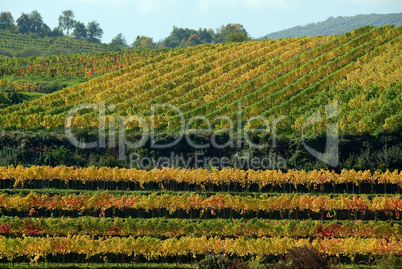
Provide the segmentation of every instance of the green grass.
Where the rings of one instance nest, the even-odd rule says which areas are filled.
[[[46,94],[42,93],[32,92],[21,92],[23,100],[26,101],[30,101],[38,98]]]
[[[41,97],[46,94],[42,93],[32,92],[14,92],[16,91],[10,92],[1,92],[0,90],[0,108],[4,108],[14,104],[22,103],[26,101],[27,102],[28,102]]]
[[[8,80],[13,83],[28,83],[36,85],[39,91],[42,87],[42,89],[51,88],[53,87],[56,91],[67,87],[72,87],[81,83],[88,81],[88,79],[83,76],[77,76],[73,77],[67,76],[57,76],[53,77],[45,76],[35,76],[31,75],[27,76],[14,76],[6,75],[1,79]]]

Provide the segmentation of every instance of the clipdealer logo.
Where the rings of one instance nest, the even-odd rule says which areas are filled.
[[[277,125],[287,117],[283,115],[272,116],[268,119],[258,115],[251,117],[244,124],[241,119],[241,102],[238,103],[238,117],[236,123],[229,116],[219,116],[211,120],[204,116],[196,116],[191,118],[186,122],[185,116],[179,108],[170,104],[157,104],[151,106],[149,124],[145,118],[138,115],[120,116],[116,117],[106,114],[106,110],[113,112],[115,108],[114,104],[107,107],[103,101],[98,104],[82,104],[74,107],[67,114],[65,122],[65,133],[69,141],[78,148],[89,149],[98,147],[105,148],[107,143],[110,148],[115,147],[117,141],[120,160],[126,160],[126,148],[136,149],[144,147],[149,138],[151,149],[172,149],[185,137],[188,145],[196,151],[210,147],[217,149],[222,149],[226,147],[238,147],[242,140],[249,148],[264,149],[269,147],[276,148]],[[325,152],[321,153],[309,146],[305,140],[306,128],[324,120],[335,119],[338,115],[338,101],[334,101],[325,106],[325,119],[319,109],[307,119],[302,126],[302,144],[308,152],[319,160],[333,167],[338,166],[338,122],[327,123]],[[207,166],[215,163],[219,167],[223,167],[245,163],[247,168],[262,169],[286,169],[286,160],[280,156],[270,153],[268,161],[265,157],[257,160],[251,156],[240,156],[236,153],[233,159],[212,157],[206,157],[202,160],[202,154],[197,153],[193,164]],[[158,108],[166,108],[175,112],[179,120],[178,137],[173,141],[166,144],[156,144],[155,113]],[[77,113],[84,110],[98,111],[99,115],[99,140],[90,142],[78,140],[73,133],[73,120]],[[192,160],[184,160],[182,156],[171,155],[172,159],[164,158],[156,160],[150,160],[147,156],[142,160],[135,154],[130,157],[130,163],[136,162],[142,164],[147,163],[153,167],[182,165],[186,166]],[[217,143],[211,121],[226,121],[229,127],[221,130],[228,132],[230,138],[224,144]],[[126,130],[129,124],[134,124],[140,127],[142,138],[135,142],[129,141],[126,137]],[[250,132],[270,134],[272,144],[255,144],[249,136]],[[199,132],[213,133],[208,144],[195,144],[190,135]],[[263,122],[264,128],[253,129],[249,127],[253,121]],[[204,122],[205,129],[192,129],[192,122]],[[106,134],[106,122],[108,122],[108,134]],[[142,169],[145,165],[139,165]],[[233,136],[236,131],[237,137]]]

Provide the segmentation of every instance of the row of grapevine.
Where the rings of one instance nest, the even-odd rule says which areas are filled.
[[[376,255],[395,254],[400,255],[402,251],[402,244],[399,240],[371,239],[352,237],[345,239],[306,239],[295,239],[287,237],[260,238],[254,239],[250,238],[222,239],[218,237],[188,237],[161,239],[150,237],[116,237],[94,238],[84,235],[82,236],[54,237],[32,237],[12,238],[0,237],[0,256],[12,260],[22,257],[30,258],[33,263],[41,258],[59,254],[66,255],[72,253],[86,255],[86,259],[100,255],[104,255],[112,253],[128,257],[135,255],[142,255],[150,260],[165,257],[206,255],[212,253],[224,253],[241,257],[260,255],[280,255],[286,253],[287,249],[298,246],[311,245],[315,247],[325,255],[348,255],[352,256],[372,254]]]
[[[58,236],[79,235],[102,236],[150,236],[162,238],[189,236],[226,237],[281,237],[304,238],[338,238],[359,237],[363,238],[402,239],[402,227],[398,222],[376,221],[344,221],[298,220],[277,220],[253,218],[249,219],[204,219],[200,220],[165,218],[100,218],[87,216],[75,218],[30,218],[8,217],[2,216],[0,220],[0,235],[31,236]]]
[[[65,193],[49,195],[32,192],[26,195],[20,194],[10,194],[6,193],[0,194],[0,207],[3,212],[18,212],[23,211],[33,215],[39,210],[46,210],[52,212],[80,212],[80,214],[94,212],[104,216],[106,210],[112,210],[112,216],[118,216],[116,210],[123,212],[127,210],[138,210],[133,212],[140,214],[140,209],[153,214],[160,214],[162,209],[168,214],[172,215],[177,211],[196,216],[202,216],[205,212],[209,214],[229,217],[236,213],[242,214],[251,213],[267,213],[278,212],[283,216],[284,211],[295,214],[295,218],[305,214],[318,213],[329,218],[337,218],[337,214],[344,219],[343,212],[350,211],[355,214],[363,214],[367,212],[375,214],[384,213],[388,218],[392,216],[399,220],[402,204],[401,196],[377,196],[370,197],[366,195],[309,195],[287,194],[269,195],[265,194],[241,195],[222,194],[210,195],[189,193],[185,194],[157,194],[119,195],[106,192],[71,194]],[[345,217],[350,218],[350,214]]]
[[[392,172],[388,171],[384,172],[376,171],[359,171],[343,169],[340,174],[327,170],[320,170],[304,171],[290,170],[286,172],[279,170],[254,170],[250,169],[246,171],[238,169],[214,169],[211,171],[204,169],[184,169],[170,168],[154,169],[149,171],[145,170],[103,167],[99,168],[94,167],[80,168],[60,166],[56,167],[46,166],[39,166],[25,167],[20,166],[0,167],[0,180],[5,180],[9,179],[13,180],[15,186],[23,185],[31,181],[50,181],[58,179],[65,182],[71,181],[94,182],[92,181],[115,182],[134,182],[143,185],[151,182],[156,184],[174,182],[201,185],[205,186],[211,184],[221,186],[225,186],[236,183],[243,187],[251,184],[255,184],[262,188],[268,185],[273,185],[292,184],[296,187],[301,184],[306,186],[324,184],[345,184],[349,183],[358,184],[362,183],[381,184],[395,184],[402,187],[402,171],[395,170]]]

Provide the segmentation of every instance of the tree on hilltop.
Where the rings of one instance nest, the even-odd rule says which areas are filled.
[[[30,13],[29,18],[31,22],[31,32],[36,33],[41,33],[44,26],[44,24],[43,19],[41,15],[38,11],[35,10]]]
[[[110,45],[113,46],[127,46],[127,43],[125,37],[121,34],[123,33],[120,33],[118,34],[111,40]]]
[[[221,27],[217,29],[217,32],[215,36],[215,42],[219,43],[222,42],[232,42],[243,38],[245,40],[240,40],[242,41],[246,40],[248,38],[248,34],[243,25],[239,24],[232,24],[230,23],[225,26],[222,25]]]
[[[35,33],[45,35],[52,31],[50,29],[43,21],[43,19],[41,15],[38,11],[34,10],[30,14],[22,13],[20,17],[17,20],[17,26],[18,32],[23,33]]]
[[[28,14],[24,13],[22,13],[20,17],[16,20],[17,24],[18,32],[23,33],[27,33],[31,32],[31,22]]]
[[[87,24],[87,39],[89,42],[93,42],[100,43],[103,35],[103,31],[100,26],[100,24],[96,21],[92,21]]]
[[[74,38],[83,40],[87,38],[87,30],[84,23],[78,21],[75,23],[75,27],[74,30],[72,34]]]
[[[14,19],[11,13],[9,12],[1,12],[0,15],[0,29],[5,30],[14,31],[16,28]]]
[[[155,43],[152,38],[145,36],[140,36],[138,35],[132,45],[133,48],[138,49],[153,49],[157,47]]]
[[[76,22],[74,19],[74,14],[72,10],[64,10],[58,19],[59,23],[59,27],[67,32],[67,35],[69,35],[70,30],[74,28]]]

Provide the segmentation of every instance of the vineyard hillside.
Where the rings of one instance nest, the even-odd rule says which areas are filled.
[[[54,78],[60,76],[71,78],[78,77],[86,77],[89,79],[94,76],[98,76],[127,66],[137,62],[144,61],[152,57],[160,55],[169,50],[124,50],[126,51],[81,53],[69,55],[64,55],[42,56],[27,58],[9,58],[0,60],[0,77],[5,77],[9,76],[15,78],[21,78],[28,79],[34,77],[49,77]]]
[[[59,90],[68,86],[73,86],[89,80],[93,78],[128,66],[134,63],[142,62],[152,57],[162,54],[165,50],[123,50],[125,51],[102,52],[97,52],[76,54],[44,56],[31,57],[27,58],[8,58],[0,59],[0,88],[4,90],[7,86],[17,92],[26,92],[49,93]]]
[[[66,54],[90,52],[98,52],[107,51],[109,47],[105,44],[97,43],[91,43],[84,40],[80,40],[69,37],[41,37],[36,34],[25,34],[11,33],[10,31],[0,30],[0,58],[11,57],[25,57],[43,55],[62,54]]]
[[[176,132],[180,127],[180,118],[173,106],[182,112],[186,121],[195,116],[205,116],[211,123],[211,129],[216,130],[228,127],[229,120],[220,118],[225,115],[235,122],[240,121],[245,125],[246,119],[258,115],[271,120],[273,116],[286,115],[277,128],[286,133],[300,132],[306,119],[316,111],[337,100],[339,107],[339,127],[341,132],[347,134],[371,133],[397,129],[402,122],[401,65],[401,49],[402,27],[385,26],[379,28],[367,26],[342,35],[292,38],[275,40],[252,41],[240,43],[208,44],[186,48],[154,52],[150,54],[124,53],[117,57],[112,54],[101,54],[98,58],[71,56],[72,64],[59,64],[49,57],[48,64],[42,60],[15,70],[26,76],[33,72],[47,77],[56,74],[84,74],[88,76],[108,70],[113,71],[75,86],[66,88],[32,101],[0,109],[0,126],[22,128],[32,127],[49,128],[64,126],[67,112],[77,105],[86,103],[114,105],[113,111],[106,111],[111,116],[139,115],[149,123],[152,104],[169,104],[171,108],[158,110],[155,119],[155,127]],[[98,127],[98,111],[89,110],[75,116],[72,125],[79,127]],[[192,128],[205,128],[205,121],[193,121]],[[325,123],[313,126],[313,131],[325,130]],[[247,122],[250,127],[262,126],[262,121]]]

